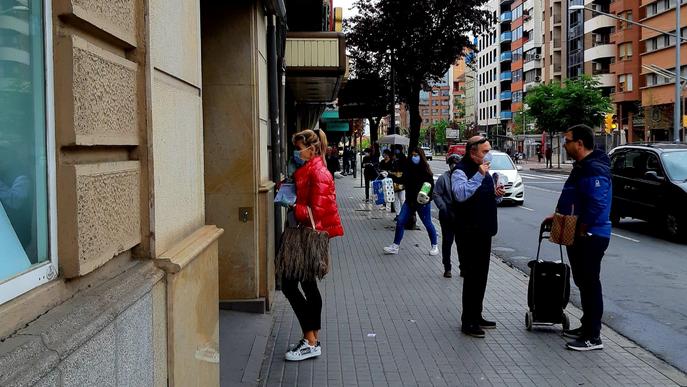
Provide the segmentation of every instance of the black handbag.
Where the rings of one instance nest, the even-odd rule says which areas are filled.
[[[287,226],[282,235],[279,250],[275,259],[275,267],[277,278],[283,278],[291,280],[306,281],[312,281],[324,278],[329,271],[329,236],[327,232],[317,231],[311,210],[308,206],[308,213],[312,228],[302,226],[301,224],[292,225]]]

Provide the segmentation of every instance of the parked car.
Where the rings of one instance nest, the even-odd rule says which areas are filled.
[[[424,151],[426,159],[431,161],[433,157],[433,153],[431,149],[432,148],[426,147],[422,147],[423,152]]]
[[[524,184],[519,172],[523,168],[520,166],[516,166],[510,157],[505,153],[497,151],[491,151],[492,157],[489,172],[494,176],[495,174],[504,175],[508,178],[508,183],[505,185],[506,193],[503,198],[503,201],[520,205],[524,205]]]
[[[655,223],[672,240],[687,240],[687,175],[687,145],[683,144],[657,143],[655,144],[625,145],[614,148],[610,153],[613,184],[613,194],[611,214],[611,222],[616,225],[626,216]]]

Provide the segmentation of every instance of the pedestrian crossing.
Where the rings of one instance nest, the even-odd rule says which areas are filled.
[[[563,182],[567,179],[567,175],[556,175],[552,174],[546,175],[536,174],[520,173],[520,176],[526,181],[550,182],[555,183]]]

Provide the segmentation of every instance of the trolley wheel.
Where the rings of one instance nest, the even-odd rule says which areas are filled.
[[[531,311],[527,311],[525,315],[525,325],[527,330],[530,331],[532,330],[533,318],[532,312]]]
[[[563,313],[563,317],[562,326],[564,331],[570,329],[570,321],[568,316],[564,311]]]

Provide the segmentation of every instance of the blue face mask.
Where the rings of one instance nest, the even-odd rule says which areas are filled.
[[[395,154],[400,154],[400,150],[396,149],[394,151]]]
[[[293,159],[296,164],[296,165],[300,166],[304,164],[305,162],[306,161],[301,158],[301,154],[300,150],[294,150],[293,155]]]
[[[421,159],[419,155],[416,155],[412,156],[412,162],[417,165],[418,164],[419,164]]]

